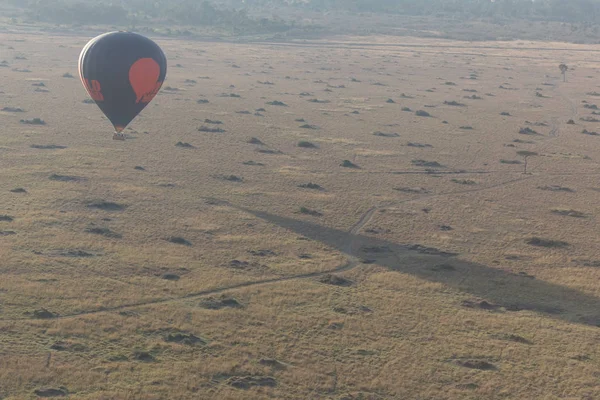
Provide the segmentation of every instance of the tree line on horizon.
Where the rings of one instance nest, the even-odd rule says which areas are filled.
[[[158,21],[170,24],[205,26],[217,26],[232,25],[243,29],[271,31],[285,31],[295,24],[274,16],[263,17],[270,10],[289,8],[311,11],[338,11],[354,13],[383,13],[413,16],[450,17],[462,19],[477,18],[502,19],[513,19],[591,24],[600,22],[600,0],[417,0],[203,0],[122,0],[117,2],[110,0],[60,0],[49,2],[42,0],[5,0],[8,4],[25,9],[28,17],[38,21],[63,24],[105,24],[120,25],[145,21]]]

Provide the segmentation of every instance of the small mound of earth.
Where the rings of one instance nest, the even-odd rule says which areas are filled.
[[[277,382],[273,377],[268,377],[244,376],[246,377],[234,377],[230,378],[227,382],[228,385],[239,389],[247,390],[253,387],[277,387]]]
[[[200,307],[211,310],[217,310],[225,308],[243,308],[243,305],[239,301],[234,298],[226,296],[221,296],[220,298],[210,297],[202,300],[199,304]]]
[[[353,285],[352,281],[337,275],[329,274],[327,274],[319,279],[319,282],[326,284],[338,286],[348,287]]]

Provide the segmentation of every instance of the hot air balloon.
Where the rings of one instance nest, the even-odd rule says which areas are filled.
[[[123,130],[149,103],[159,91],[166,76],[167,63],[165,55],[158,45],[150,39],[135,33],[119,31],[102,34],[89,41],[82,51],[79,58],[79,72],[82,83],[91,97],[114,126],[115,132],[114,139],[124,140]]]

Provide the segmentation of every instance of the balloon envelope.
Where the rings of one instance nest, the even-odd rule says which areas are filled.
[[[166,76],[167,63],[165,55],[157,44],[144,36],[135,33],[118,31],[106,33],[95,38],[88,42],[81,52],[79,60],[79,73],[83,84],[89,94],[114,126],[116,131],[120,132],[143,110],[159,91]]]

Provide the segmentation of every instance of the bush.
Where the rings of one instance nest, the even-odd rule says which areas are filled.
[[[467,185],[474,185],[478,183],[472,180],[464,179],[455,179],[457,178],[451,180],[451,181],[458,184]]]
[[[587,129],[584,129],[582,132],[582,134],[584,134],[592,136],[598,136],[600,135],[596,132],[592,131],[587,131]]]
[[[177,244],[188,246],[190,246],[193,244],[190,242],[182,237],[170,236],[172,237],[167,238],[166,240],[172,243]]]
[[[466,104],[461,103],[454,101],[444,101],[444,104],[447,105],[453,106],[466,107]]]
[[[20,123],[24,124],[33,125],[46,125],[46,122],[39,118],[32,118],[34,119],[26,120],[20,120]]]
[[[420,159],[415,159],[417,160],[412,160],[411,163],[416,166],[423,167],[436,168],[440,168],[444,166],[435,161],[428,161]]]
[[[526,239],[526,243],[533,246],[551,248],[564,248],[569,246],[569,243],[562,241],[553,240],[540,238],[538,237],[533,237],[527,240]]]
[[[308,183],[306,184],[301,184],[297,186],[300,188],[310,189],[317,190],[323,190],[323,186],[322,188],[320,185],[313,183]]]
[[[575,210],[571,209],[552,209],[551,212],[558,215],[579,218],[586,218],[586,214],[580,211]]]
[[[522,164],[522,162],[518,160],[507,160],[501,159],[500,162],[501,163],[503,164],[516,165]]]
[[[272,101],[265,103],[268,105],[276,106],[280,106],[287,107],[288,105],[280,101],[274,100],[276,101]]]
[[[339,165],[343,167],[350,168],[358,169],[361,168],[357,165],[353,163],[349,160],[343,160],[342,164]]]
[[[519,130],[519,134],[530,135],[539,135],[539,133],[532,129],[528,127],[524,128],[522,128]]]
[[[423,110],[419,110],[414,113],[418,116],[423,117],[431,117],[431,115],[427,112]]]
[[[302,214],[314,216],[322,216],[323,214],[317,211],[309,209],[305,207],[300,207],[300,208],[299,212]]]
[[[297,146],[303,148],[318,148],[318,146],[310,142],[306,141],[302,141],[298,142]]]
[[[198,131],[202,132],[217,133],[222,133],[226,132],[224,129],[216,127],[217,128],[212,128],[204,126],[202,126],[198,128]]]

